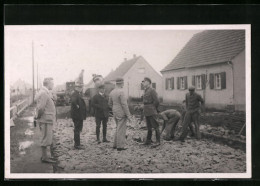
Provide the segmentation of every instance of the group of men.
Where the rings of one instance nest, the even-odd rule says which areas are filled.
[[[188,133],[188,127],[194,133],[191,123],[193,122],[195,126],[195,133],[197,138],[200,139],[199,124],[198,119],[199,115],[200,105],[204,105],[204,101],[199,94],[195,93],[195,88],[191,86],[185,98],[186,111],[181,114],[181,113],[176,110],[172,109],[167,110],[160,113],[158,109],[159,105],[159,100],[155,89],[151,87],[152,80],[146,76],[142,82],[144,89],[142,110],[145,117],[147,129],[147,136],[144,145],[151,145],[156,146],[160,145],[160,136],[164,129],[166,130],[165,140],[179,140],[184,141]],[[100,132],[101,124],[103,135],[102,142],[109,142],[106,136],[107,134],[107,124],[109,116],[109,110],[112,109],[113,115],[116,125],[116,129],[114,137],[113,148],[119,151],[126,150],[126,126],[127,122],[132,120],[127,101],[123,91],[124,81],[122,78],[116,78],[116,87],[110,92],[109,96],[105,94],[105,88],[103,84],[97,85],[97,94],[92,98],[91,105],[95,109],[96,132],[97,144],[101,143],[100,136]],[[37,113],[36,118],[38,121],[41,132],[42,162],[51,163],[55,162],[52,157],[47,157],[46,149],[48,146],[52,147],[53,125],[55,123],[56,119],[55,98],[51,92],[53,88],[53,78],[45,78],[43,84],[44,86],[36,96],[37,106]],[[85,120],[87,115],[85,100],[82,98],[83,84],[77,83],[75,85],[75,90],[71,97],[71,115],[74,125],[74,145],[75,149],[85,149],[80,143],[80,135],[83,125],[83,120]],[[178,123],[181,118],[183,118],[182,128],[183,128],[181,136],[178,139],[174,138],[175,129]],[[163,119],[164,123],[161,132],[159,130],[159,124],[158,119]],[[156,142],[153,144],[152,137],[153,128],[155,130],[156,138]]]

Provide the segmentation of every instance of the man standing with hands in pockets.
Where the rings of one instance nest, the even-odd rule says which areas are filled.
[[[109,106],[113,108],[112,109],[114,117],[116,124],[116,132],[115,134],[113,148],[118,150],[119,151],[128,149],[126,147],[125,149],[126,133],[126,126],[127,120],[130,121],[131,115],[129,111],[128,105],[123,91],[124,81],[122,78],[117,78],[116,81],[116,88],[113,90],[111,92],[109,96]]]
[[[157,122],[157,113],[158,115],[157,109],[159,105],[159,101],[158,96],[155,90],[151,86],[151,79],[147,77],[146,76],[142,82],[143,85],[145,90],[143,97],[143,104],[144,115],[146,119],[147,129],[148,129],[146,143],[145,141],[144,145],[150,145],[152,141],[151,139],[152,137],[152,128],[154,128],[156,133],[156,144],[153,146],[157,146],[160,145],[160,138],[159,125]]]

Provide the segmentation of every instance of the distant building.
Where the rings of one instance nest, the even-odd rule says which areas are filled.
[[[115,82],[116,78],[120,77],[124,79],[124,91],[126,96],[129,97],[133,97],[138,98],[136,97],[141,97],[143,93],[143,87],[141,86],[141,82],[144,78],[145,77],[150,77],[152,81],[152,87],[156,89],[158,96],[162,96],[162,78],[160,74],[154,70],[152,66],[141,56],[138,56],[138,57],[134,55],[132,59],[127,60],[125,57],[125,59],[118,67],[118,68],[113,71],[112,71],[106,76],[104,80],[107,81],[111,82],[115,84]]]
[[[205,31],[195,34],[191,39],[178,54],[161,72],[163,76],[163,96],[164,102],[175,102],[179,103],[185,98],[185,94],[189,85],[194,85],[196,88],[196,92],[202,95],[206,102],[206,106],[215,108],[224,109],[229,105],[237,110],[245,110],[245,30],[208,30],[210,31]]]
[[[10,91],[11,95],[25,95],[29,93],[31,90],[32,92],[32,86],[24,81],[20,79],[18,80],[14,83],[12,85],[10,89],[11,93]]]

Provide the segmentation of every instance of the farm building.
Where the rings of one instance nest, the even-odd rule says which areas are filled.
[[[144,91],[142,85],[141,87],[141,82],[144,78],[145,77],[150,77],[152,81],[152,87],[156,89],[157,92],[159,97],[163,96],[162,95],[162,78],[160,74],[154,70],[152,66],[141,56],[138,56],[134,55],[133,58],[128,60],[126,58],[118,67],[118,68],[111,72],[105,77],[105,81],[107,81],[111,82],[115,84],[115,82],[116,78],[120,77],[124,79],[124,90],[125,94],[128,98],[130,97],[139,98],[142,96],[143,92]]]
[[[237,110],[245,110],[245,30],[208,30],[195,34],[177,55],[161,72],[163,76],[163,98],[164,102],[171,102],[180,103],[184,100],[188,86],[193,85],[196,87],[196,92],[200,94],[204,99],[206,104],[206,107],[220,109],[233,108]]]

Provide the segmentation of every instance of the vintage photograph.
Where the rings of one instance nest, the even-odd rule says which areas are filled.
[[[5,128],[5,178],[16,179],[61,178],[200,178],[251,178],[251,25],[140,25],[125,26],[121,25],[59,25],[5,25],[4,30]]]

